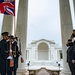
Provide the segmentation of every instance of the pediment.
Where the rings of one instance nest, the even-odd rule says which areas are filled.
[[[35,44],[39,42],[48,42],[54,44],[55,44],[55,42],[50,40],[43,39],[39,39],[41,40],[37,40],[30,43],[33,44]]]

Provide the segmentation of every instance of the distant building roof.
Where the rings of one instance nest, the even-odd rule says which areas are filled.
[[[46,41],[50,43],[55,44],[55,42],[51,40],[41,39],[39,40],[30,42],[32,43],[30,44],[34,44],[40,41]]]

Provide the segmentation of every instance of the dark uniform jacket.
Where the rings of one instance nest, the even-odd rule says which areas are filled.
[[[74,41],[72,45],[68,47],[67,52],[67,62],[72,62],[72,60],[75,60],[75,43]]]
[[[18,49],[17,42],[15,41],[12,45],[13,52],[14,64],[14,68],[17,69],[18,67],[18,61],[20,53]]]
[[[72,63],[72,60],[75,60],[75,42],[72,42],[72,45],[68,47],[70,48],[67,49],[67,60],[71,73],[71,75],[75,75],[75,63]]]
[[[18,68],[18,61],[19,53],[18,49],[17,42],[13,42],[15,43],[11,43],[12,55],[14,66],[15,67],[10,67],[9,64],[10,60],[7,61],[7,70],[11,71]],[[10,50],[9,48],[8,50]],[[9,45],[9,42],[8,43]],[[16,57],[15,58],[15,56],[16,56]]]
[[[75,40],[73,43],[73,52],[72,59],[75,60]]]
[[[7,71],[12,71],[13,69],[13,67],[10,67],[10,59],[7,59],[6,64],[7,62],[6,67]],[[12,42],[10,41],[7,42],[8,46],[8,58],[10,55],[9,56],[10,50],[12,50],[13,53],[12,47]],[[14,65],[14,63],[13,54],[12,52],[12,59]],[[11,48],[11,49],[10,49],[10,48]]]
[[[67,61],[68,63],[72,61],[72,57],[73,53],[72,55],[73,51],[73,46],[69,46],[67,50]]]
[[[0,41],[0,73],[2,73],[6,72],[6,62],[8,55],[8,45],[6,41],[6,39],[5,41],[4,39]]]

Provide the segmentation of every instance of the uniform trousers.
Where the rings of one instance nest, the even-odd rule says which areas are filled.
[[[8,75],[12,75],[12,71],[8,71],[7,74]]]
[[[75,75],[75,62],[74,64],[71,62],[68,63],[71,73],[71,75]]]
[[[17,69],[14,69],[14,75],[16,75],[16,73]]]

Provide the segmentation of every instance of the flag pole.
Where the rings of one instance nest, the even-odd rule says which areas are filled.
[[[16,37],[16,0],[14,0],[14,18],[13,16],[14,20],[14,26],[13,24],[14,28],[13,26],[14,37]],[[14,71],[12,71],[12,75],[14,75]]]
[[[16,0],[13,1],[15,2],[14,4],[15,8],[14,6],[14,37],[16,37]]]
[[[14,37],[16,37],[16,17],[14,15]]]

